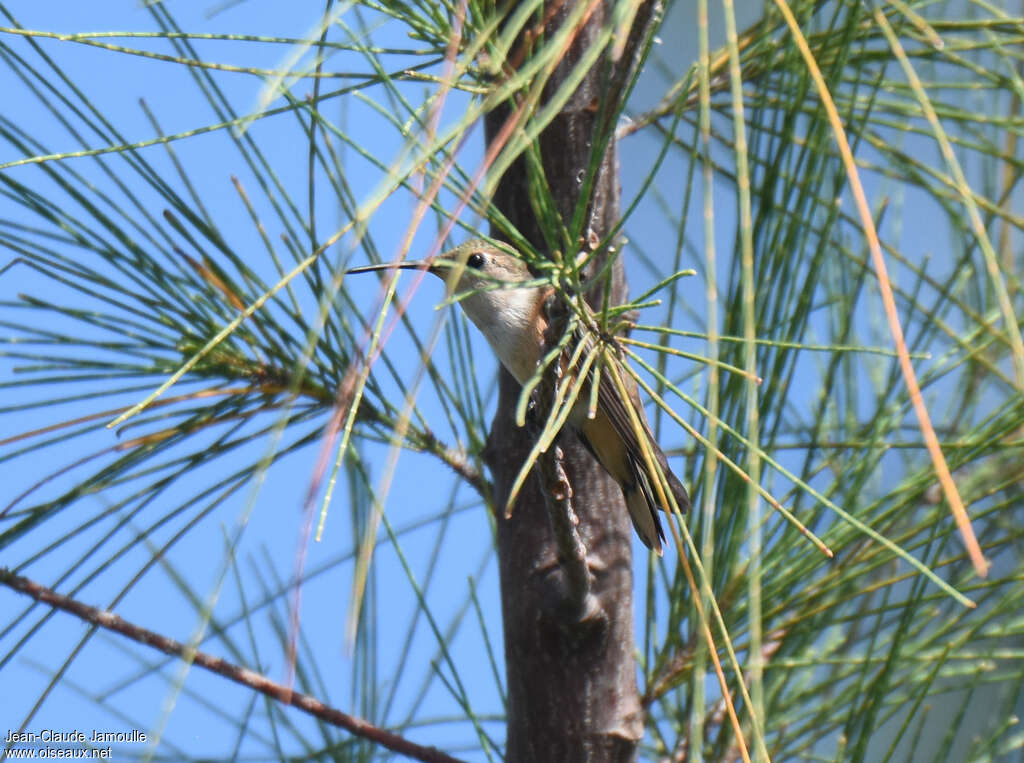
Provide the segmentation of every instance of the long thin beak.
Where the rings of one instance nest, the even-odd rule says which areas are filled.
[[[375,271],[379,271],[396,269],[427,270],[431,270],[431,263],[424,261],[403,261],[395,263],[385,263],[362,266],[345,270],[346,274],[361,273]]]

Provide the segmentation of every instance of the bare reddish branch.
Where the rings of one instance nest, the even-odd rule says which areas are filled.
[[[93,607],[58,593],[27,578],[15,574],[5,568],[0,568],[0,583],[43,603],[71,614],[91,624],[120,634],[136,642],[148,645],[166,654],[188,660],[198,666],[266,695],[285,705],[291,706],[360,737],[370,740],[390,750],[427,763],[461,763],[460,761],[432,747],[426,747],[329,706],[312,696],[297,692],[258,673],[197,650],[170,638],[128,622],[116,614]]]

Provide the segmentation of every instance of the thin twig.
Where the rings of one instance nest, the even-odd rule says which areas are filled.
[[[111,612],[98,609],[56,592],[29,579],[15,574],[6,568],[0,568],[1,583],[38,601],[69,613],[91,624],[120,634],[139,643],[148,645],[166,654],[177,657],[257,691],[285,705],[292,706],[328,723],[346,730],[352,734],[372,741],[392,751],[429,763],[460,763],[459,759],[454,758],[432,747],[421,746],[405,738],[329,706],[314,697],[294,691],[258,673],[189,647],[177,641],[129,622]]]
[[[593,619],[599,612],[599,604],[591,589],[591,577],[587,562],[587,550],[578,531],[578,518],[573,508],[573,491],[563,466],[563,454],[561,448],[557,446],[538,460],[546,506],[551,520],[559,555],[560,563],[566,574],[567,588],[563,602],[566,614],[576,623]]]
[[[563,452],[557,445],[538,459],[538,468],[543,488],[544,501],[551,521],[557,547],[560,565],[565,572],[567,587],[563,601],[566,612],[573,622],[580,623],[600,615],[600,604],[591,589],[591,578],[587,560],[587,549],[578,532],[579,519],[573,508],[573,489],[563,466]],[[537,390],[538,420],[544,421],[555,414],[558,381],[562,374],[585,373],[584,369],[570,361],[564,362],[564,354],[544,372]],[[546,307],[550,320],[544,336],[545,352],[556,346],[567,327],[568,318],[565,304],[553,297]]]

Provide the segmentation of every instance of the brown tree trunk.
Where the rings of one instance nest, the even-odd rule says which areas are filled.
[[[517,499],[512,519],[499,518],[497,531],[508,691],[507,761],[617,761],[634,759],[644,728],[636,678],[632,593],[632,528],[620,489],[571,432],[564,432],[560,440],[591,577],[591,591],[599,608],[595,616],[581,618],[568,615],[565,604],[567,585],[536,469]],[[612,129],[616,99],[620,97],[637,49],[657,11],[655,2],[641,2],[625,52],[615,64],[607,54],[591,71],[558,116],[540,136],[539,147],[547,181],[566,225],[570,220],[600,132]],[[532,443],[528,428],[517,428],[512,417],[520,388],[511,376],[502,369],[498,407],[489,438],[486,457],[494,476],[496,506],[501,507]],[[613,139],[603,155],[589,204],[584,236],[604,237],[618,220],[620,195]],[[525,164],[520,160],[501,179],[493,203],[543,252],[544,242],[530,205]],[[552,94],[604,24],[613,2],[601,2],[577,36],[546,89]],[[549,31],[557,28],[579,0],[549,0],[545,9]],[[501,107],[486,119],[488,142],[496,138],[511,109]],[[613,279],[612,303],[624,299],[625,283],[620,263]]]

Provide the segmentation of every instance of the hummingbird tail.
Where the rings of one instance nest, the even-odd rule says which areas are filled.
[[[642,541],[660,555],[663,554],[662,543],[666,538],[658,513],[658,509],[668,512],[670,508],[661,504],[657,497],[657,492],[651,483],[646,469],[640,464],[634,462],[634,483],[623,486],[623,491],[633,524]],[[687,512],[690,507],[690,501],[686,489],[669,469],[663,455],[659,454],[662,468],[669,489],[673,495],[680,512]]]
[[[664,531],[656,509],[658,504],[655,494],[645,469],[633,462],[634,482],[622,486],[625,500],[634,526],[642,541],[659,555],[663,555],[662,543],[665,539]]]

